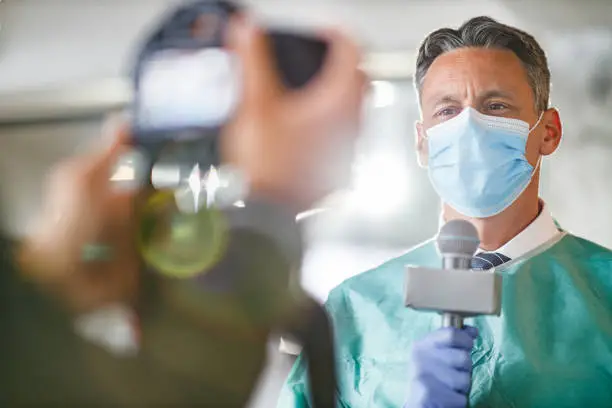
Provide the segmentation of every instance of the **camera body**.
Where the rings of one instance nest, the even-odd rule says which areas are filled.
[[[228,1],[214,0],[201,0],[180,7],[168,16],[147,39],[138,54],[133,74],[134,100],[132,108],[132,130],[133,144],[147,155],[152,167],[164,148],[172,144],[175,151],[182,151],[174,160],[189,165],[198,164],[202,167],[218,166],[220,160],[217,147],[221,128],[230,120],[241,96],[240,63],[224,43],[226,28],[231,17],[241,11],[240,7]],[[289,89],[297,89],[308,83],[319,72],[327,53],[327,43],[314,37],[269,29],[268,34],[276,67],[282,83]]]

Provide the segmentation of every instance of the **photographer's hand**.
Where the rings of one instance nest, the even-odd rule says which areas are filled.
[[[224,160],[242,169],[249,178],[255,194],[273,199],[298,211],[306,209],[326,195],[347,183],[352,159],[353,147],[358,131],[362,107],[362,101],[366,88],[366,77],[360,69],[360,51],[345,35],[332,31],[320,34],[329,42],[329,54],[323,68],[316,78],[300,90],[290,91],[283,87],[275,69],[267,38],[262,30],[246,19],[239,18],[233,20],[229,30],[228,44],[241,60],[243,76],[243,90],[242,101],[234,120],[226,129],[222,139],[222,152]]]
[[[126,149],[129,137],[126,125],[122,123],[108,128],[114,139],[109,147],[87,155],[76,156],[61,162],[51,171],[43,197],[43,209],[34,232],[25,240],[18,255],[21,270],[27,277],[53,292],[72,309],[79,312],[91,310],[115,302],[129,302],[136,296],[139,278],[140,262],[134,239],[136,223],[133,201],[136,192],[115,189],[110,179],[119,157]],[[94,254],[90,252],[109,251],[107,258],[103,253]]]

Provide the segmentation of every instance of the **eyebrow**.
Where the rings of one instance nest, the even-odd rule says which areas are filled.
[[[481,100],[485,100],[495,98],[514,99],[515,95],[512,93],[507,91],[497,90],[491,90],[486,92],[478,98]]]
[[[496,89],[487,91],[481,95],[478,96],[478,100],[481,101],[494,98],[502,98],[507,99],[514,100],[515,96],[513,93]],[[461,101],[461,99],[454,95],[450,94],[439,94],[427,100],[434,105],[438,105],[442,103],[456,103]]]
[[[437,94],[432,97],[428,98],[423,102],[427,102],[428,104],[436,106],[442,103],[454,103],[459,102],[459,98],[456,98],[456,97],[449,94]]]

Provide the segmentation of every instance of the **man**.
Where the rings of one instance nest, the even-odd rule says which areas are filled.
[[[129,146],[129,126],[122,123],[112,130],[114,142],[106,149],[64,161],[51,171],[36,231],[18,246],[0,245],[3,264],[0,279],[2,318],[0,401],[2,406],[109,406],[214,406],[241,407],[247,404],[265,359],[266,336],[249,322],[232,297],[195,291],[186,284],[145,271],[135,245],[135,232],[138,227],[136,192],[115,189],[109,178],[119,157]],[[342,138],[349,147],[358,133],[345,131],[357,129],[365,78],[359,67],[360,52],[349,39],[339,33],[329,32],[330,53],[319,76],[297,94],[284,89],[275,71],[265,34],[246,17],[230,22],[229,44],[242,63],[243,97],[233,120],[221,136],[222,160],[239,168],[249,177],[252,195],[298,213],[338,186],[339,179],[317,177],[317,183],[295,183],[304,175],[319,171],[321,156],[330,155],[330,138]],[[112,305],[121,305],[131,324],[133,340],[137,343],[136,354],[116,356],[106,343],[115,343],[116,338],[102,338],[98,343],[75,333],[74,321],[80,316]],[[107,246],[111,253],[90,254],[91,249]],[[125,333],[105,333],[106,337],[124,337]]]
[[[340,388],[337,395],[341,407],[466,407],[547,407],[612,406],[612,252],[559,229],[538,195],[539,173],[542,158],[553,153],[560,144],[562,131],[558,112],[549,106],[550,75],[545,54],[532,35],[482,16],[467,21],[457,30],[446,28],[431,33],[420,46],[414,82],[421,108],[421,119],[416,126],[418,155],[443,203],[443,220],[465,219],[477,228],[481,241],[480,252],[471,263],[474,269],[496,268],[504,277],[502,316],[469,318],[466,329],[440,329],[439,315],[412,311],[403,306],[404,267],[409,264],[440,268],[441,261],[431,240],[376,268],[346,281],[330,293],[327,307],[335,323]],[[309,406],[303,360],[299,360],[290,375],[278,406]]]

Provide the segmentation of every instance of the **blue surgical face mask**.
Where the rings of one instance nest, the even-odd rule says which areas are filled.
[[[458,116],[426,130],[429,152],[428,166],[430,179],[441,200],[463,215],[472,218],[487,218],[500,213],[514,203],[530,183],[538,165],[534,168],[525,157],[526,142],[530,133],[540,122],[542,114],[534,127],[530,129],[529,124],[521,120],[484,115],[471,108],[465,108]]]

